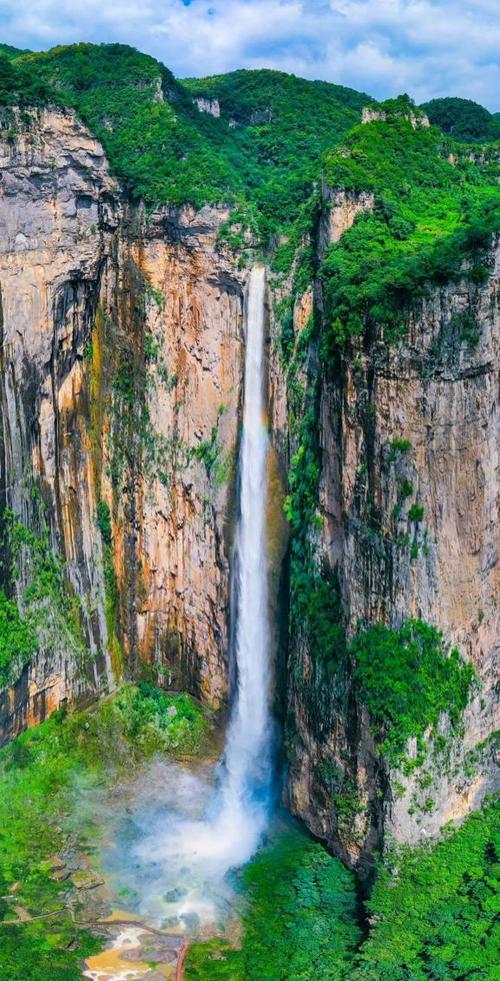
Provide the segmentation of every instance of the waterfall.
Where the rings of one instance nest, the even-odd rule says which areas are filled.
[[[265,415],[264,384],[265,364],[264,349],[265,267],[257,265],[251,269],[246,307],[246,334],[243,427],[239,463],[240,504],[235,547],[231,616],[233,629],[237,682],[216,788],[211,789],[206,780],[170,764],[169,771],[169,808],[153,815],[148,811],[141,819],[147,826],[147,834],[132,851],[138,872],[131,871],[129,886],[141,894],[141,912],[163,919],[173,917],[188,925],[192,916],[200,923],[214,923],[228,889],[226,872],[247,862],[258,847],[270,814],[273,777],[272,730],[270,708],[267,536],[266,532],[268,440]]]
[[[235,569],[237,580],[232,613],[235,618],[235,652],[238,684],[226,738],[221,794],[224,824],[239,824],[239,834],[247,826],[260,835],[268,804],[271,787],[271,733],[269,703],[269,641],[266,520],[267,500],[267,466],[268,444],[264,399],[264,334],[265,268],[256,264],[251,270],[248,293],[246,324],[245,390],[240,462],[240,508],[235,551]]]

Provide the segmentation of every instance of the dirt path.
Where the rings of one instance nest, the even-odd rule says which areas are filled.
[[[189,946],[189,937],[186,937],[183,945],[179,953],[176,969],[175,981],[184,981],[185,976],[184,971],[185,960]]]

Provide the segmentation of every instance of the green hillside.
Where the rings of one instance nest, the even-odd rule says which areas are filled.
[[[416,109],[407,96],[381,105],[387,117],[353,129],[342,146],[325,157],[325,176],[329,187],[358,194],[364,191],[373,195],[373,207],[360,216],[337,244],[330,247],[323,264],[322,272],[333,339],[337,344],[362,333],[371,323],[385,329],[386,340],[396,337],[405,319],[405,313],[422,294],[427,283],[442,284],[459,275],[467,258],[471,260],[469,275],[478,282],[488,276],[480,255],[494,231],[500,230],[500,194],[498,184],[498,162],[494,152],[476,159],[435,127],[413,126],[410,120]]]
[[[4,43],[0,43],[0,54],[10,60],[17,58],[22,55],[31,53],[29,49],[20,49]]]
[[[229,203],[234,208],[227,238],[234,246],[243,246],[245,229],[250,229],[255,244],[275,254],[275,268],[287,271],[297,246],[312,225],[319,183],[324,170],[329,186],[354,192],[371,191],[375,194],[375,210],[359,218],[340,246],[330,251],[322,270],[337,337],[359,333],[369,316],[396,328],[401,307],[419,284],[427,279],[447,280],[461,263],[463,251],[497,225],[498,182],[493,150],[477,165],[453,138],[436,127],[413,129],[407,116],[416,109],[407,97],[384,104],[388,119],[360,127],[361,108],[371,101],[369,96],[338,85],[309,81],[271,70],[239,71],[203,79],[177,80],[160,62],[125,45],[79,44],[54,48],[47,52],[0,56],[0,105],[44,105],[51,102],[75,108],[104,146],[112,169],[133,199],[142,199],[150,209],[162,205]],[[429,115],[461,140],[475,132],[492,134],[500,125],[485,109],[465,100],[436,100],[424,107]],[[216,114],[199,109],[196,100],[209,100]]]
[[[453,97],[434,99],[420,106],[426,113],[431,123],[436,125],[459,142],[486,142],[500,139],[500,120],[479,104],[471,100]]]
[[[238,202],[252,219],[260,239],[268,240],[295,216],[303,201],[310,195],[313,180],[320,175],[320,155],[359,121],[361,109],[369,97],[345,88],[321,82],[310,82],[273,71],[237,72],[227,76],[179,83],[162,64],[128,46],[79,44],[21,57],[0,65],[0,103],[28,105],[54,102],[74,107],[104,145],[113,170],[134,198],[142,198],[150,207],[163,204]],[[220,119],[199,110],[194,101],[196,94],[220,99],[222,111]]]

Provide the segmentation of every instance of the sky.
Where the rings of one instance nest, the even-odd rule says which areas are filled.
[[[215,74],[239,68],[271,67],[308,78],[326,79],[362,90],[380,99],[407,92],[419,103],[434,97],[453,95],[474,99],[493,111],[500,111],[500,3],[496,0],[307,0],[80,0],[0,0],[0,41],[37,50],[79,41],[128,43],[158,58],[179,77]]]

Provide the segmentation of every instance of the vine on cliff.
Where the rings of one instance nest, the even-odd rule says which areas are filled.
[[[54,646],[71,647],[80,660],[84,657],[85,650],[82,626],[81,603],[66,575],[65,564],[53,547],[49,530],[44,522],[38,532],[26,526],[19,516],[8,508],[2,513],[10,558],[10,567],[8,571],[10,581],[18,583],[19,604],[14,600],[8,599],[4,591],[0,591],[0,684],[7,684],[16,680],[23,665],[29,662],[41,647],[50,648]]]

